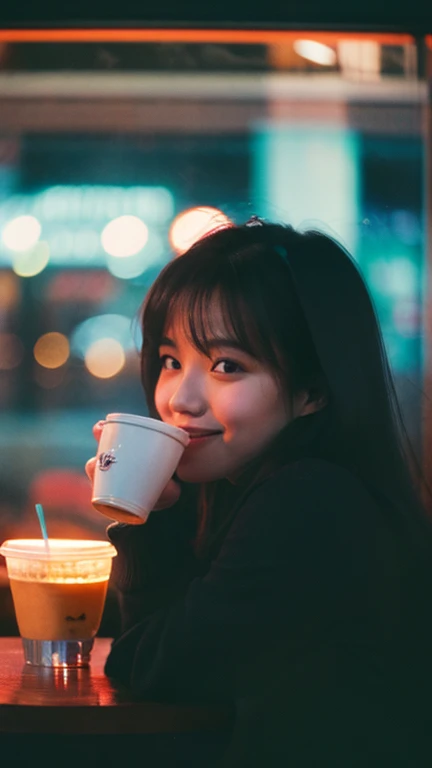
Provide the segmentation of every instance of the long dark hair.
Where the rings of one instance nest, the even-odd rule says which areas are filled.
[[[183,319],[185,331],[194,345],[203,353],[208,354],[207,340],[211,334],[208,306],[215,297],[220,302],[225,322],[246,351],[272,368],[289,395],[306,389],[311,399],[327,403],[320,414],[298,418],[287,427],[266,454],[266,459],[285,461],[300,455],[316,455],[345,467],[358,476],[376,497],[402,520],[423,524],[429,531],[429,524],[420,502],[422,474],[405,429],[379,325],[368,290],[356,264],[347,251],[332,238],[318,231],[299,232],[286,225],[262,223],[256,226],[240,225],[217,230],[194,244],[186,253],[169,263],[160,274],[147,295],[143,308],[142,379],[150,413],[157,418],[153,395],[160,372],[159,351],[160,341],[173,316]],[[216,514],[204,490],[202,497],[200,544],[219,542],[228,519],[227,504],[220,504]]]

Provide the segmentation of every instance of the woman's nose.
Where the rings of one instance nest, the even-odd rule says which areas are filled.
[[[195,377],[185,377],[177,387],[171,397],[169,402],[171,410],[180,413],[189,413],[195,417],[204,414],[207,409],[207,403],[204,388]]]

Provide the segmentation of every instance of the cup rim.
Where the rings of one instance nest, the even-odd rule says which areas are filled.
[[[14,539],[6,540],[0,547],[0,554],[7,558],[21,558],[34,560],[53,561],[74,560],[78,561],[102,558],[113,558],[117,553],[115,548],[109,541],[64,539],[48,539],[49,553],[47,550],[43,539]]]
[[[189,434],[184,430],[161,421],[150,417],[146,417],[134,414],[124,413],[109,413],[106,417],[104,423],[121,423],[134,425],[143,427],[154,431],[163,433],[177,440],[185,447],[189,444],[190,440]]]

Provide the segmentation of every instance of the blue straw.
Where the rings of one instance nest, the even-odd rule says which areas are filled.
[[[46,552],[49,553],[48,536],[46,526],[43,509],[41,504],[35,504],[36,511],[39,521],[43,538],[44,540]]]

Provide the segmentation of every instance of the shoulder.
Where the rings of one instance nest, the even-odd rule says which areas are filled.
[[[284,526],[318,524],[325,526],[355,525],[356,521],[363,526],[367,520],[376,515],[377,503],[359,478],[353,473],[341,466],[321,459],[305,458],[287,465],[277,470],[250,490],[244,497],[238,511],[239,523],[248,521],[265,513],[266,518]]]
[[[341,466],[322,459],[310,458],[304,458],[280,468],[270,475],[256,487],[251,490],[251,497],[255,495],[274,493],[279,496],[282,491],[292,498],[296,492],[310,496],[324,493],[339,497],[349,494],[359,495],[372,501],[371,497],[362,481],[352,472]]]

